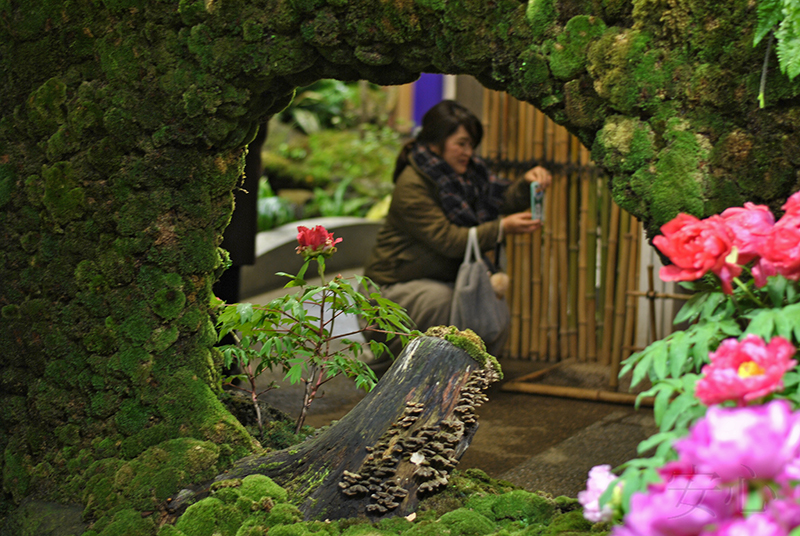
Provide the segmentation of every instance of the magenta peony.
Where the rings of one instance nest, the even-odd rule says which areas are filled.
[[[739,514],[741,502],[736,489],[721,486],[719,480],[712,475],[702,474],[676,475],[662,483],[651,485],[646,493],[635,493],[631,498],[629,511],[622,526],[615,527],[611,536],[697,536],[708,526],[733,517]]]
[[[727,401],[734,401],[742,407],[749,402],[783,389],[782,378],[785,372],[797,365],[797,361],[790,359],[796,350],[791,342],[781,337],[775,337],[767,344],[757,335],[750,334],[741,342],[733,338],[723,341],[715,352],[709,354],[711,363],[702,368],[703,377],[696,383],[695,394],[700,401],[707,405],[717,404]]]
[[[759,257],[759,249],[765,237],[771,230],[775,222],[772,212],[764,205],[756,205],[750,202],[746,202],[743,207],[735,207],[729,208],[722,212],[721,217],[733,235],[733,245],[737,251],[737,257],[736,264],[743,265]]]
[[[698,279],[707,273],[712,272],[720,278],[724,292],[732,294],[731,281],[741,273],[741,267],[729,258],[733,251],[734,235],[720,216],[712,216],[704,220],[682,213],[661,228],[662,235],[653,238],[653,244],[674,264],[660,268],[660,277],[665,281],[692,281]]]
[[[727,521],[723,523],[711,530],[705,531],[700,536],[787,536],[788,532],[785,528],[769,515],[761,513],[757,513],[746,518],[740,518]]]
[[[297,253],[302,255],[306,259],[318,257],[328,257],[336,251],[335,245],[343,240],[340,238],[333,239],[333,233],[329,233],[324,226],[318,225],[311,229],[303,226],[298,226],[297,240],[299,244],[296,249]]]
[[[761,406],[738,408],[711,407],[703,418],[690,429],[689,435],[675,442],[674,447],[683,463],[693,465],[698,473],[718,476],[722,483],[733,483],[743,480],[784,480],[786,469],[800,456],[800,415],[793,414],[788,403],[783,400],[775,400]]]
[[[599,504],[599,498],[606,490],[611,483],[619,477],[611,473],[611,465],[599,465],[592,468],[588,474],[587,489],[578,493],[577,498],[579,502],[583,507],[583,514],[586,519],[593,522],[610,521],[613,516],[613,510],[610,504],[605,504],[601,510]]]

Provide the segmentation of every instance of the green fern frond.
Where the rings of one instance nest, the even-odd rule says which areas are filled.
[[[792,80],[800,73],[800,1],[796,0],[784,0],[783,19],[775,32],[775,36],[777,41],[776,52],[779,60],[779,64],[782,72]]]

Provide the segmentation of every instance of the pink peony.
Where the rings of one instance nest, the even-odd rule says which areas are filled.
[[[786,202],[782,207],[786,215],[795,216],[800,214],[800,191],[793,194],[788,198]]]
[[[583,507],[583,514],[586,519],[593,522],[610,521],[613,516],[613,511],[610,504],[605,504],[601,510],[599,504],[599,498],[606,490],[611,483],[619,477],[611,473],[611,465],[599,465],[592,468],[588,474],[587,489],[578,493],[577,498],[579,502]]]
[[[701,533],[705,527],[731,518],[739,514],[740,500],[735,489],[721,486],[718,478],[705,474],[677,475],[662,483],[650,485],[647,492],[633,494],[630,501],[630,508],[623,525],[613,529],[612,536],[695,536]]]
[[[315,258],[319,256],[328,257],[336,251],[335,245],[343,240],[340,238],[333,239],[333,233],[329,233],[324,226],[318,225],[311,229],[303,226],[298,226],[297,240],[299,245],[296,249],[297,253],[303,255],[305,259]]]
[[[775,222],[772,212],[764,205],[756,205],[750,202],[746,202],[743,207],[735,207],[729,208],[722,212],[721,216],[733,235],[733,244],[737,251],[738,256],[736,264],[743,265],[759,257],[759,248],[763,241],[765,235],[769,233]]]
[[[800,208],[789,207],[796,212],[792,213],[787,212],[773,227],[771,231],[766,235],[765,240],[761,248],[761,254],[764,260],[774,266],[775,271],[788,279],[795,281],[800,280]]]
[[[800,526],[800,505],[796,497],[787,498],[781,498],[770,500],[767,506],[767,511],[774,520],[784,527],[791,529]],[[791,493],[796,496],[796,492]]]
[[[749,402],[783,389],[782,378],[785,372],[797,365],[797,361],[790,359],[796,350],[791,342],[781,337],[774,337],[767,345],[758,335],[750,334],[740,342],[733,338],[723,341],[716,351],[709,354],[711,363],[702,368],[703,377],[696,383],[695,394],[700,401],[707,405],[717,404],[731,400],[743,407]]]
[[[689,435],[675,442],[674,447],[683,463],[692,464],[698,473],[718,476],[722,483],[733,483],[741,479],[784,480],[787,466],[796,461],[800,453],[800,415],[793,414],[788,403],[783,400],[775,400],[761,406],[737,408],[710,407],[705,416],[690,429]]]
[[[774,264],[763,258],[758,259],[752,268],[752,272],[755,284],[760,288],[766,285],[768,277],[777,275],[778,272]]]
[[[690,281],[698,279],[709,272],[716,274],[721,280],[723,292],[732,293],[731,280],[741,273],[741,267],[728,258],[733,251],[734,236],[720,216],[712,216],[704,220],[682,213],[661,228],[662,235],[653,238],[653,243],[674,264],[660,268],[660,277],[665,281]]]
[[[757,513],[746,518],[740,518],[724,522],[712,530],[704,531],[700,536],[788,536],[788,531],[774,519],[768,515],[763,513]]]

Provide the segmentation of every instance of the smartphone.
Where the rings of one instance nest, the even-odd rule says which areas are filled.
[[[543,207],[544,191],[538,191],[539,183],[535,181],[530,184],[531,206],[532,218],[539,221],[544,225],[544,214]]]

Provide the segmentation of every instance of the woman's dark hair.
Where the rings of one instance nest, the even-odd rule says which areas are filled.
[[[415,140],[407,142],[398,156],[393,176],[395,182],[408,163],[408,154],[411,146],[416,143],[428,146],[435,146],[441,151],[447,138],[458,130],[459,126],[463,126],[471,137],[474,149],[480,144],[483,133],[483,128],[479,120],[472,112],[462,105],[452,100],[443,100],[428,110],[423,117],[420,131]]]

